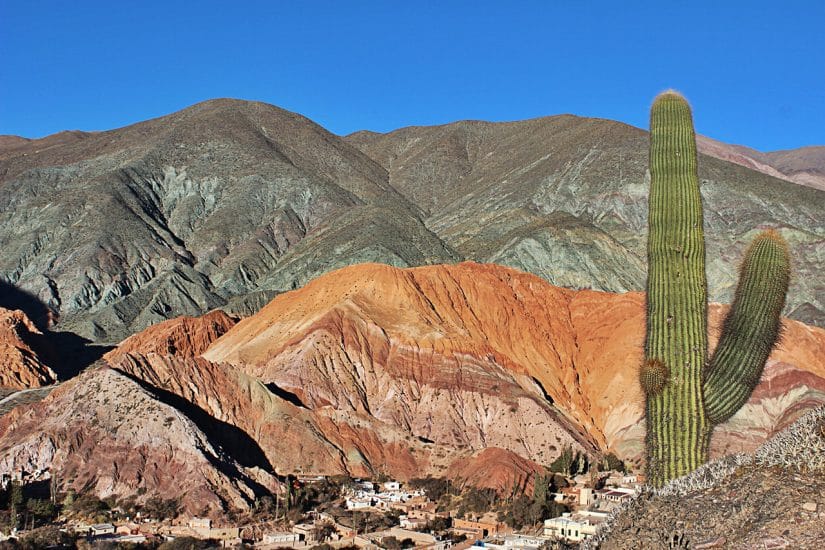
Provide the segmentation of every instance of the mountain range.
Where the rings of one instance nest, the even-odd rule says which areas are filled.
[[[314,473],[406,479],[433,475],[504,492],[527,486],[566,447],[594,457],[613,452],[636,469],[643,463],[644,429],[637,366],[641,360],[644,319],[647,133],[618,122],[565,115],[511,123],[466,122],[337,137],[304,117],[261,103],[215,99],[177,113],[104,133],[65,132],[34,141],[5,135],[0,142],[0,352],[0,474],[56,472],[61,488],[121,499],[174,498],[185,513],[214,516],[251,509],[257,497],[279,491],[286,473]],[[809,410],[825,403],[825,191],[822,184],[824,147],[766,154],[702,138],[700,142],[710,296],[719,303],[730,301],[741,251],[760,228],[775,227],[789,241],[794,268],[781,344],[772,353],[760,383],[743,410],[713,433],[711,455],[752,450]],[[708,312],[712,347],[727,306],[712,303]]]
[[[643,289],[645,275],[647,132],[618,122],[564,115],[510,123],[464,121],[437,127],[409,127],[385,134],[362,132],[339,138],[302,116],[262,103],[223,99],[205,102],[171,115],[115,130],[93,133],[65,132],[34,141],[7,136],[0,140],[0,276],[5,282],[0,305],[16,309],[20,292],[44,304],[57,327],[97,342],[112,344],[159,321],[180,315],[199,315],[218,307],[242,316],[256,311],[277,294],[301,286],[319,275],[346,265],[373,261],[404,267],[470,260],[498,263],[534,273],[559,286],[620,292]],[[822,181],[824,148],[766,154],[704,140],[700,164],[705,210],[710,293],[713,300],[729,302],[741,251],[755,232],[766,226],[777,227],[791,244],[795,273],[786,312],[791,318],[825,327],[825,284],[822,279],[825,200]]]

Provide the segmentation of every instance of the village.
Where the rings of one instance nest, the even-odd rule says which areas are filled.
[[[467,550],[537,550],[541,548],[576,548],[580,542],[593,536],[612,510],[633,498],[644,484],[643,476],[619,471],[604,471],[590,474],[535,476],[532,495],[512,495],[504,499],[494,491],[454,486],[451,482],[436,478],[419,479],[404,483],[390,479],[370,480],[308,475],[289,477],[285,498],[265,499],[258,505],[258,513],[232,521],[217,522],[207,518],[175,516],[171,507],[166,518],[159,507],[152,514],[146,510],[131,515],[116,506],[107,511],[95,508],[94,523],[77,514],[54,518],[64,536],[69,532],[89,547],[124,548],[184,547],[169,545],[173,541],[203,541],[195,548],[236,547],[310,549],[374,549]],[[3,534],[2,539],[27,540],[28,531],[15,529]]]

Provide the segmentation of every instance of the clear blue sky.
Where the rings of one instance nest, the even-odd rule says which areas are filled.
[[[99,130],[113,128],[169,113],[209,98],[228,97],[260,100],[302,113],[339,135],[362,129],[385,131],[408,125],[438,124],[461,119],[513,120],[563,113],[610,118],[646,128],[648,106],[656,93],[671,86],[683,92],[694,106],[697,131],[715,138],[769,150],[825,143],[825,1],[796,1],[594,2],[569,0],[535,2],[439,1],[278,1],[258,2],[151,0],[42,2],[35,0],[0,0],[0,133],[37,137],[65,129]]]

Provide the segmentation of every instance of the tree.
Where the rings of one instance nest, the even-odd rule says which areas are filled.
[[[542,504],[546,503],[549,499],[550,494],[551,476],[550,477],[537,473],[534,479],[533,498],[534,502]]]
[[[577,453],[575,462],[574,466],[575,470],[570,472],[574,475],[578,475],[583,474],[587,472],[589,468],[589,462],[588,458],[585,454],[581,453]]]
[[[94,495],[88,494],[84,494],[77,497],[72,501],[71,510],[83,516],[92,517],[108,510],[108,506]]]
[[[462,507],[467,511],[475,513],[483,513],[490,510],[498,499],[498,493],[493,489],[472,487],[462,496]]]
[[[19,481],[12,481],[9,490],[9,506],[11,514],[11,523],[12,527],[17,527],[19,520],[19,515],[24,502],[23,489]]]
[[[506,509],[499,513],[499,520],[505,522],[511,527],[515,529],[519,529],[531,522],[531,518],[533,515],[531,508],[533,504],[532,498],[522,495],[512,500]]]
[[[571,446],[564,447],[560,456],[550,464],[549,468],[552,472],[559,473],[566,475],[577,475],[586,473],[589,468],[589,461],[586,455],[578,451],[574,452]]]
[[[74,547],[74,541],[73,537],[60,531],[58,527],[54,525],[48,525],[30,531],[20,542],[19,548],[26,549],[37,549],[53,547],[65,547],[70,548]]]
[[[599,469],[603,471],[615,471],[624,472],[626,471],[626,467],[623,461],[619,459],[616,455],[612,453],[607,453],[603,458],[599,465]]]
[[[176,499],[165,499],[158,497],[152,497],[146,501],[142,510],[142,514],[152,518],[161,519],[172,519],[178,516],[180,508],[180,502]]]
[[[65,509],[71,508],[73,504],[76,497],[76,494],[74,490],[69,490],[65,495],[64,499],[62,503]]]
[[[440,516],[436,516],[425,525],[424,530],[433,533],[440,533],[445,531],[450,528],[451,522],[449,518],[442,517]]]
[[[254,509],[256,514],[262,515],[269,516],[273,514],[275,509],[275,502],[271,496],[264,496],[256,499]]]
[[[34,517],[40,520],[50,520],[55,517],[56,507],[50,500],[34,499],[29,499],[26,504],[28,511],[34,515]]]
[[[426,478],[417,478],[413,479],[409,482],[409,486],[415,489],[423,489],[429,499],[435,501],[439,501],[443,496],[449,492],[451,488],[451,484],[449,480],[442,478],[436,478],[428,477]]]
[[[320,542],[323,542],[331,538],[332,535],[336,532],[335,528],[332,523],[328,522],[319,522],[314,525],[312,532],[315,539]]]
[[[571,446],[565,446],[562,450],[561,454],[551,463],[549,467],[552,472],[561,473],[565,475],[569,475],[575,456]]]

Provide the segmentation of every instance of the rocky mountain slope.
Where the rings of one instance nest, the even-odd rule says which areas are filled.
[[[727,144],[702,136],[697,136],[697,146],[702,153],[745,166],[766,174],[825,191],[825,146],[812,146],[795,149],[763,153],[747,147]]]
[[[266,324],[277,318],[284,322],[302,312],[321,322],[308,321],[302,331],[304,349],[311,348],[317,359],[329,351],[330,338],[342,338],[333,325],[325,327],[325,318],[339,318],[334,302],[318,302],[311,285],[283,295],[272,303],[283,305],[282,313],[262,312],[234,326],[201,357],[195,357],[174,343],[175,353],[157,352],[155,342],[165,334],[178,333],[181,322],[214,323],[214,319],[168,321],[131,338],[105,357],[112,366],[149,385],[174,394],[210,416],[235,426],[250,437],[249,446],[258,452],[244,451],[248,456],[258,456],[260,467],[270,466],[282,474],[297,471],[371,475],[382,471],[403,479],[428,474],[443,475],[456,460],[462,460],[487,447],[495,447],[548,463],[564,445],[588,452],[596,450],[593,441],[544,398],[539,385],[485,359],[464,358],[465,365],[430,363],[425,356],[416,368],[404,362],[385,363],[386,354],[374,349],[359,357],[348,338],[340,351],[321,360],[329,368],[322,373],[316,370],[320,363],[301,362],[294,351],[279,351],[279,340],[251,333],[240,325],[251,321]],[[259,371],[252,362],[237,363],[214,357],[224,341],[257,341],[263,355],[279,356],[293,366],[292,374],[305,369],[304,385]],[[339,271],[322,278],[320,287],[333,292],[348,285],[351,276],[367,281],[377,270],[394,268],[370,264]],[[414,396],[420,403],[407,403],[416,408],[417,419],[393,408],[401,395]],[[355,365],[353,361],[368,360],[374,350],[377,354],[374,365]],[[353,315],[353,332],[364,321]],[[294,332],[285,331],[284,338],[297,336]],[[350,321],[341,317],[343,328]]]
[[[140,503],[151,497],[179,500],[183,512],[190,514],[220,515],[228,508],[245,510],[254,502],[255,494],[277,489],[277,480],[259,469],[246,470],[212,443],[193,421],[178,409],[161,401],[155,393],[124,374],[105,367],[95,368],[64,384],[39,403],[16,408],[0,419],[0,473],[10,474],[22,471],[35,478],[57,474],[62,491],[91,492],[101,498],[114,496],[118,499],[134,498]]]
[[[34,295],[54,312],[60,330],[72,331],[96,341],[113,343],[158,321],[181,315],[198,315],[217,307],[245,315],[257,310],[279,292],[295,288],[324,272],[355,263],[376,261],[404,267],[468,259],[495,262],[527,270],[561,286],[617,291],[642,289],[644,278],[646,132],[615,122],[566,115],[506,124],[463,122],[438,127],[407,128],[383,135],[363,132],[342,139],[300,116],[266,104],[216,99],[155,120],[100,133],[65,132],[37,140],[5,137],[0,145],[0,279]],[[710,287],[714,299],[728,302],[740,253],[757,227],[777,226],[792,245],[796,273],[786,314],[809,323],[825,325],[823,266],[825,191],[777,179],[730,162],[703,156],[701,161],[708,241]],[[818,169],[808,158],[790,155],[774,162],[779,174]],[[0,294],[0,306],[8,306],[4,289]]]
[[[5,251],[0,266],[4,279],[33,294],[59,314],[62,328],[111,343],[160,320],[184,314],[200,314],[219,305],[246,312],[265,303],[274,292],[298,286],[322,271],[357,261],[380,260],[407,266],[455,259],[455,255],[419,221],[418,209],[387,185],[385,171],[358,150],[303,117],[265,104],[217,99],[159,119],[108,132],[51,136],[6,149],[0,159],[0,243]]]
[[[544,474],[544,467],[532,461],[505,450],[491,447],[479,451],[472,456],[465,459],[461,459],[454,462],[447,473],[447,477],[457,482],[461,486],[470,486],[494,489],[500,494],[505,495],[522,492],[529,495],[533,488],[535,476]]]
[[[321,277],[303,288],[277,297],[257,314],[241,322],[210,346],[203,358],[231,365],[291,393],[303,406],[365,413],[410,431],[416,436],[479,448],[494,445],[547,465],[560,446],[545,447],[542,438],[549,428],[538,421],[553,416],[541,412],[548,401],[569,424],[571,433],[580,432],[601,448],[612,450],[624,458],[639,458],[643,446],[642,398],[635,375],[641,356],[644,320],[642,293],[615,294],[558,288],[535,276],[499,266],[467,263],[402,270],[377,264],[355,266]],[[784,340],[769,360],[762,382],[747,405],[722,429],[715,431],[713,454],[752,449],[808,409],[825,401],[825,331],[786,319]],[[724,307],[713,305],[710,314],[712,344],[716,341]],[[480,397],[455,399],[456,388],[470,389]],[[508,404],[519,413],[508,415]]]
[[[46,356],[54,356],[54,350],[47,349],[41,333],[24,312],[17,310],[11,311],[0,307],[0,388],[22,389],[45,386],[57,381],[57,375],[45,362]]]
[[[645,279],[648,139],[645,131],[617,122],[564,115],[510,123],[464,121],[437,127],[409,127],[385,134],[359,132],[346,138],[387,169],[390,184],[425,210],[427,226],[467,259],[504,264],[536,274],[559,286],[615,291],[642,290]],[[825,280],[818,274],[825,242],[825,195],[822,190],[796,184],[707,155],[700,155],[699,167],[704,205],[710,298],[718,302],[730,302],[742,252],[758,228],[778,227],[791,245],[796,276],[792,282],[786,315],[825,327]]]
[[[232,425],[199,411],[170,392],[168,381],[153,380],[154,386],[131,374],[128,369],[114,370],[103,363],[92,367],[77,377],[64,383],[41,402],[18,407],[0,419],[0,472],[7,474],[24,472],[34,480],[42,480],[57,475],[61,491],[91,492],[101,498],[113,497],[117,500],[135,499],[139,504],[152,497],[177,500],[186,514],[218,516],[229,510],[248,510],[257,496],[278,490],[279,484],[266,465],[256,462],[256,455],[242,444],[250,439]],[[149,334],[139,334],[124,342],[118,353],[127,357],[140,350],[148,354],[159,352],[176,355],[182,363],[201,351],[236,322],[222,312],[213,312],[197,319],[182,318],[160,325]],[[189,389],[197,393],[209,388],[192,377]],[[232,403],[223,397],[225,407]],[[209,376],[204,370],[199,376]]]

